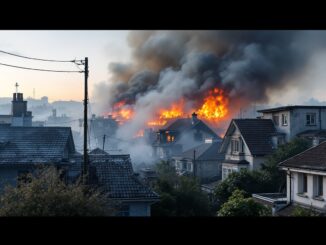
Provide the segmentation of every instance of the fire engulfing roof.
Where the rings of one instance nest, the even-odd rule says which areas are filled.
[[[191,118],[180,118],[182,119],[178,119],[173,122],[164,129],[162,130],[173,131],[178,131],[181,133],[191,129],[199,129],[205,131],[210,134],[216,139],[221,139],[216,133],[201,120],[197,119],[195,123],[193,125],[192,121],[193,122]]]

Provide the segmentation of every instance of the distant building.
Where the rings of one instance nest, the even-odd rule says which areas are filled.
[[[62,116],[57,116],[57,110],[55,109],[52,110],[52,115],[47,118],[46,125],[49,126],[60,126],[69,124],[72,120],[72,118],[67,116],[64,114],[60,115]]]
[[[156,157],[166,160],[171,159],[172,156],[175,156],[191,148],[202,144],[206,141],[211,141],[221,140],[221,138],[201,120],[198,119],[196,113],[193,113],[191,118],[186,118],[178,119],[171,124],[165,128],[158,131],[156,141],[153,145],[154,150]]]
[[[222,142],[215,142],[211,143],[204,143],[200,145],[186,151],[182,153],[178,156],[173,156],[173,161],[176,168],[177,173],[181,175],[186,174],[184,175],[190,174],[189,175],[197,177],[202,183],[207,183],[215,181],[221,179],[221,175],[222,163],[224,159],[224,155],[218,152]]]
[[[32,113],[31,111],[27,111],[27,101],[23,101],[23,93],[13,93],[13,98],[11,106],[11,114],[9,115],[0,115],[0,124],[8,124],[12,126],[28,127],[32,126]]]
[[[258,169],[265,160],[268,155],[270,155],[280,142],[276,142],[278,138],[283,136],[277,132],[273,122],[271,119],[233,119],[228,128],[225,135],[219,152],[225,154],[225,158],[222,164],[222,177],[223,181],[231,172],[236,172],[243,168],[251,170]]]

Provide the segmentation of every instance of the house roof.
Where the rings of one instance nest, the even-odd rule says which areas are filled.
[[[64,157],[65,150],[68,149],[68,154],[72,156],[75,152],[75,147],[70,127],[17,127],[3,126],[0,126],[0,164],[4,164],[9,163],[9,164],[30,163],[53,163],[65,160]]]
[[[195,123],[193,125],[192,120],[192,118],[180,118],[182,119],[178,119],[173,122],[165,128],[161,130],[176,131],[183,132],[192,129],[199,129],[205,131],[210,134],[213,135],[214,138],[216,138],[220,139],[220,137],[209,127],[201,120],[197,119]]]
[[[296,135],[299,137],[326,137],[326,130],[307,130],[298,134]]]
[[[229,127],[226,133],[226,136],[230,136],[232,134],[234,127],[232,130],[233,124],[238,128],[240,132],[252,155],[264,155],[269,154],[273,152],[271,137],[276,131],[273,121],[270,119],[233,119],[231,122]],[[225,139],[227,138],[229,137],[225,137]]]
[[[224,158],[224,154],[219,153],[219,149],[221,145],[221,142],[215,142],[211,143],[205,143],[198,146],[192,148],[182,153],[180,157],[184,158],[193,159],[194,157],[194,151],[195,149],[195,154],[196,160],[223,160]]]
[[[326,109],[326,106],[319,106],[303,105],[296,105],[292,106],[285,106],[273,108],[265,109],[256,111],[258,112],[267,113],[271,112],[275,112],[288,110],[299,109]]]
[[[138,180],[134,173],[130,173],[128,168],[116,162],[112,161],[99,160],[92,163],[96,168],[96,175],[98,180],[98,184],[104,188],[108,193],[110,198],[120,200],[147,200],[149,201],[156,200],[160,197],[148,187]]]
[[[110,154],[105,151],[99,148],[96,148],[89,152],[89,155],[102,155],[106,156]]]
[[[291,167],[295,168],[311,170],[324,171],[326,171],[326,142],[324,142],[316,146],[310,148],[284,161],[279,164],[280,167],[287,167],[291,168]]]

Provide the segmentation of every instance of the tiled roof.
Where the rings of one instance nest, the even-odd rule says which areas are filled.
[[[155,200],[160,197],[148,187],[141,183],[133,173],[130,173],[128,168],[124,166],[113,161],[97,160],[99,161],[94,161],[92,165],[96,167],[96,175],[98,180],[98,184],[104,188],[108,193],[110,198],[114,199],[123,200]]]
[[[192,124],[192,119],[190,118],[180,118],[182,119],[178,119],[173,122],[164,129],[162,130],[176,131],[183,132],[193,128],[195,129],[199,129],[205,131],[210,134],[215,138],[220,139],[220,137],[210,128],[201,120],[197,119],[196,123],[194,124]]]
[[[64,154],[66,148],[69,154],[75,154],[75,148],[70,127],[20,127],[0,126],[0,164],[11,163],[47,163],[60,162],[65,158]]]
[[[205,143],[193,148],[186,151],[181,154],[181,157],[184,158],[188,158],[193,159],[194,155],[194,151],[195,149],[195,154],[196,160],[223,160],[224,158],[224,154],[219,153],[219,148],[221,144],[221,142],[214,142],[212,143]]]
[[[89,152],[89,155],[108,155],[110,154],[105,151],[99,148],[97,148],[93,149],[93,150]]]
[[[269,154],[273,152],[271,137],[276,131],[275,127],[271,119],[233,119],[233,121],[240,131],[240,132],[252,155],[264,155]]]
[[[312,170],[326,171],[326,142],[323,142],[317,146],[310,148],[309,149],[298,154],[284,161],[279,164],[280,167],[290,167],[303,169]]]

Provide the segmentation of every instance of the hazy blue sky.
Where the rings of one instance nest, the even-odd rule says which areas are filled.
[[[126,38],[129,31],[0,31],[0,50],[2,50],[28,56],[50,59],[80,59],[85,57],[89,58],[90,75],[89,80],[90,95],[92,92],[93,84],[108,79],[108,64],[113,61],[124,62],[128,62],[129,58],[129,50]],[[82,100],[83,96],[83,83],[84,79],[83,74],[79,73],[51,73],[23,70],[2,66],[0,66],[0,97],[10,97],[14,89],[14,85],[17,81],[20,85],[19,90],[24,93],[25,97],[32,96],[34,87],[36,92],[36,98],[46,95],[51,100],[65,100],[69,99],[78,100]],[[76,66],[69,63],[51,63],[28,60],[3,54],[0,54],[0,63],[4,63],[29,67],[39,67],[47,69],[54,69],[77,70]]]

